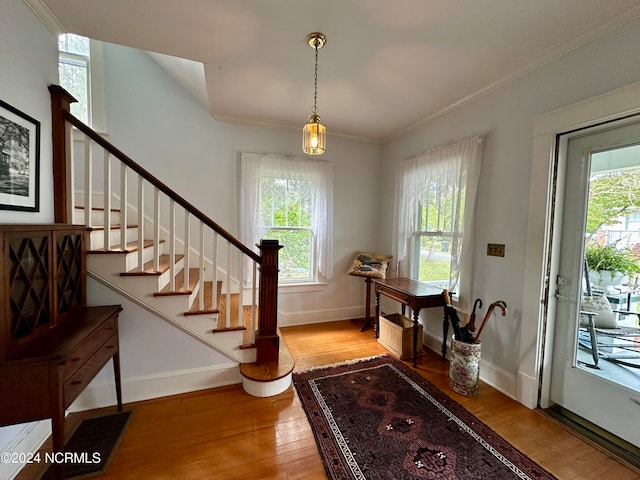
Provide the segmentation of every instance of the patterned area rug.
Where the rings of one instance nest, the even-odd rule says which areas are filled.
[[[547,480],[556,478],[517,450],[462,407],[401,362],[388,355],[315,369],[300,373],[294,373],[294,384],[312,427],[329,479],[443,479],[451,480],[488,479],[524,479]]]

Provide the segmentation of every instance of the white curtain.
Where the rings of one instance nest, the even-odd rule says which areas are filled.
[[[333,277],[333,165],[327,162],[297,157],[289,157],[273,154],[267,154],[241,153],[240,240],[250,248],[254,248],[266,230],[260,227],[260,180],[262,176],[276,176],[282,178],[312,178],[313,215],[311,221],[311,227],[315,243],[316,264],[319,272],[326,279]]]
[[[398,262],[398,276],[409,276],[413,252],[410,246],[416,229],[419,201],[430,182],[448,185],[448,190],[460,192],[460,200],[454,212],[453,235],[460,240],[452,242],[451,257],[451,271],[449,289],[459,294],[461,308],[468,308],[470,303],[472,275],[473,250],[471,246],[475,212],[475,202],[481,162],[483,138],[474,136],[454,144],[440,146],[403,161],[398,166],[396,186],[396,210],[398,214],[395,244],[395,255]]]

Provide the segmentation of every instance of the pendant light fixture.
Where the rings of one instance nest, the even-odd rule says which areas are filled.
[[[303,152],[309,155],[319,155],[325,152],[326,142],[326,126],[320,123],[320,119],[317,108],[317,83],[318,61],[318,50],[324,46],[327,40],[325,35],[321,33],[315,32],[307,35],[307,42],[315,51],[314,89],[314,100],[309,121],[303,128]]]

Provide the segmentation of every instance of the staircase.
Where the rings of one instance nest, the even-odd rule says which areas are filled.
[[[263,240],[259,246],[261,255],[255,253],[103,138],[69,113],[69,104],[76,100],[60,87],[51,86],[53,126],[55,217],[57,223],[85,224],[88,232],[87,274],[238,364],[245,390],[252,395],[267,396],[279,393],[290,386],[293,361],[285,345],[280,343],[277,328],[277,303],[278,241]],[[83,149],[77,147],[72,126],[83,135]]]

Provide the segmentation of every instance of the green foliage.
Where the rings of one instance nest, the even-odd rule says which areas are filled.
[[[310,228],[311,222],[310,207],[304,197],[304,192],[308,190],[308,181],[281,178],[266,177],[262,179],[261,216],[262,226],[274,227],[267,232],[265,238],[277,239],[285,247],[281,250],[279,259],[280,277],[289,279],[302,278],[308,278],[312,276],[312,250],[313,240]]]
[[[450,262],[446,261],[431,261],[423,260],[420,262],[419,277],[419,281],[424,282],[441,281],[448,285],[450,274]]]
[[[589,186],[589,202],[588,206],[586,230],[588,234],[592,234],[603,226],[617,224],[621,216],[629,215],[640,211],[640,169],[634,169],[598,175],[591,179]]]
[[[637,257],[632,253],[630,249],[619,250],[613,245],[606,245],[602,246],[595,243],[589,243],[585,249],[585,255],[587,263],[589,269],[595,271],[615,271],[627,274],[640,273],[640,264]]]

